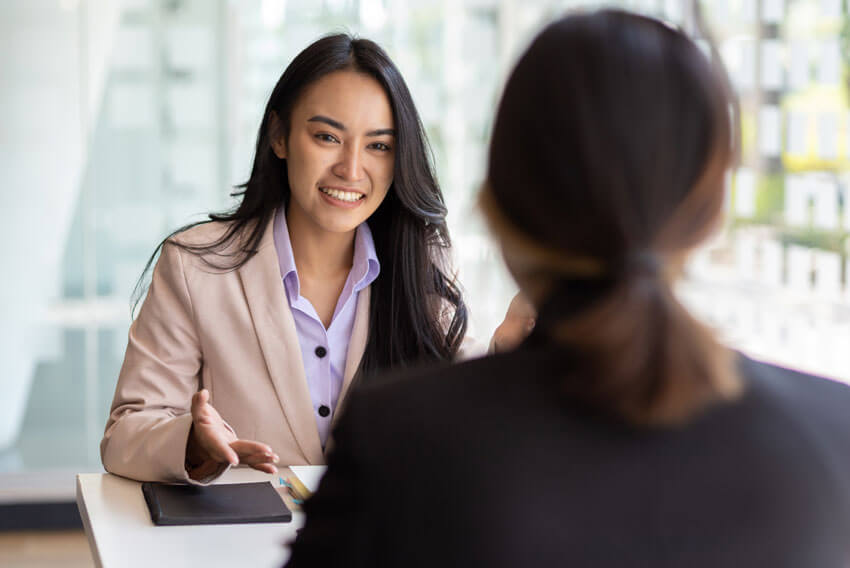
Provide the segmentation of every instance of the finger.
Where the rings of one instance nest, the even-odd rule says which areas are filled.
[[[277,473],[277,469],[274,465],[270,464],[258,464],[256,465],[252,465],[251,467],[257,470],[272,474]]]
[[[193,416],[193,421],[197,424],[209,426],[223,426],[223,422],[221,418],[210,405],[207,405],[199,411],[197,415]]]
[[[271,456],[274,453],[272,449],[269,445],[257,441],[239,439],[229,443],[230,447],[239,454],[240,457],[248,456],[256,454],[267,454]]]
[[[228,440],[213,430],[208,428],[198,428],[197,433],[198,441],[211,457],[219,462],[228,463],[232,465],[236,465],[241,461],[238,453],[231,448]]]
[[[209,425],[217,425],[221,420],[220,416],[213,406],[209,402],[209,392],[205,389],[193,396],[193,405],[192,409],[193,421],[198,424]]]
[[[213,449],[209,450],[209,453],[212,458],[219,463],[225,463],[234,466],[238,465],[240,462],[239,456],[234,452],[223,449]]]
[[[279,457],[274,454],[261,453],[247,456],[240,456],[240,463],[246,464],[251,466],[260,464],[265,463],[273,464],[279,462]]]
[[[191,407],[191,412],[193,417],[200,413],[209,400],[209,393],[207,389],[203,389],[195,393],[192,398]]]
[[[265,464],[271,465],[275,465],[275,461],[274,456],[268,456],[265,454],[255,454],[252,456],[242,457],[239,459],[239,463],[247,465],[254,467]]]

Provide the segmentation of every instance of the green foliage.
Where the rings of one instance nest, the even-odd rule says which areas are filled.
[[[781,224],[783,219],[784,199],[784,176],[780,174],[775,174],[771,175],[763,176],[759,179],[756,192],[756,210],[753,222],[761,224]]]
[[[790,244],[803,246],[836,253],[844,253],[845,250],[844,245],[847,236],[846,233],[837,231],[828,231],[809,228],[802,229],[784,227],[779,229],[777,236],[780,242],[785,246]]]
[[[730,226],[734,229],[760,225],[770,225],[776,232],[777,239],[785,246],[793,244],[843,254],[847,241],[848,233],[840,229],[832,231],[810,227],[790,227],[785,225],[783,216],[784,204],[784,177],[781,173],[767,176],[763,176],[759,179],[756,192],[756,201],[755,214],[753,218],[734,218]]]

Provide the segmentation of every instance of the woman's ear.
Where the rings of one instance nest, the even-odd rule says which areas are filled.
[[[276,112],[272,111],[270,115],[271,121],[269,127],[269,136],[272,149],[276,156],[281,159],[286,159],[287,157],[285,136],[283,132],[281,121]]]

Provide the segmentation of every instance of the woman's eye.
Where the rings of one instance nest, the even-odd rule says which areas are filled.
[[[329,142],[334,143],[339,141],[333,136],[329,134],[324,133],[320,133],[315,135],[315,138],[320,140],[324,142]]]
[[[379,142],[377,142],[370,145],[373,148],[383,152],[386,152],[390,150],[390,147],[386,144]]]

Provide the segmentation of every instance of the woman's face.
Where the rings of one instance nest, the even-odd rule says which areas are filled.
[[[292,110],[288,140],[279,139],[272,144],[275,155],[287,161],[291,198],[287,215],[292,224],[294,215],[301,222],[321,231],[343,233],[352,231],[375,211],[384,199],[393,180],[395,135],[395,127],[389,99],[379,83],[367,75],[344,69],[327,75],[306,88]]]

